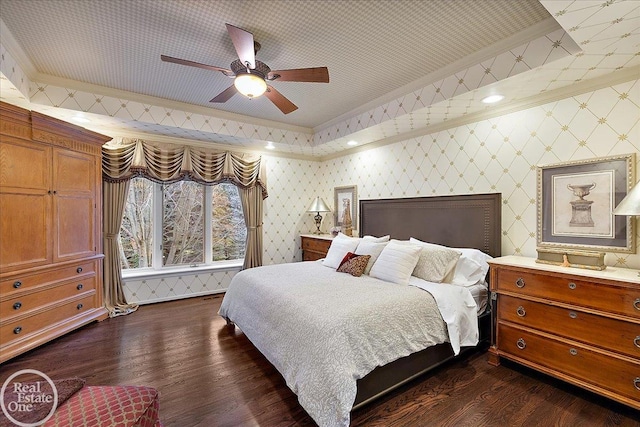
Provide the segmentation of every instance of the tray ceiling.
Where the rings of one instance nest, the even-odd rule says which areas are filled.
[[[0,98],[7,100],[23,95],[32,107],[66,119],[81,110],[96,123],[83,126],[117,133],[137,132],[259,148],[271,140],[284,152],[322,157],[346,149],[345,139],[360,139],[361,145],[413,131],[453,118],[485,110],[477,98],[498,88],[501,80],[515,92],[524,88],[513,79],[536,75],[538,85],[517,96],[521,99],[547,89],[563,68],[551,64],[580,52],[571,29],[585,22],[609,23],[621,18],[618,29],[630,23],[629,38],[623,48],[611,43],[592,52],[632,55],[616,65],[629,68],[638,64],[638,2],[610,1],[606,11],[602,1],[589,2],[521,0],[349,1],[151,1],[52,0],[48,1],[1,0],[3,28],[12,38],[3,37],[3,88]],[[274,69],[328,66],[330,84],[273,82],[273,86],[300,108],[285,116],[265,98],[248,99],[238,94],[225,104],[210,104],[209,100],[233,83],[221,73],[159,61],[162,54],[227,68],[237,56],[225,27],[227,22],[252,32],[262,46],[256,57]],[[24,73],[29,82],[28,95],[16,83],[15,67],[8,67],[6,53]],[[430,96],[431,87],[444,90],[450,77],[454,75],[462,88],[453,88],[444,96]],[[581,67],[609,68],[615,64],[592,61],[581,60]],[[499,62],[504,51],[516,57],[514,65]],[[491,80],[482,80],[489,60],[494,65]],[[563,49],[554,48],[548,34],[555,34]],[[549,47],[535,42],[547,36]],[[519,53],[526,64],[516,64]],[[373,118],[380,106],[385,112]],[[589,34],[599,37],[591,25]],[[483,65],[482,73],[472,67]],[[394,112],[387,111],[394,101]]]

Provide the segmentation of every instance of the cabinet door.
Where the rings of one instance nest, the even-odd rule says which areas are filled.
[[[4,272],[33,267],[50,263],[52,259],[51,207],[50,183],[51,179],[50,157],[51,147],[2,135],[0,142],[0,271]]]
[[[85,257],[95,254],[96,248],[96,231],[96,160],[93,155],[61,149],[54,149],[53,156],[53,204],[54,258],[55,262]]]

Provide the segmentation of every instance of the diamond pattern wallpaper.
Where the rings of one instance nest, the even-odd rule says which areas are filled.
[[[502,193],[502,254],[536,257],[536,166],[627,153],[640,153],[640,80],[635,80],[517,112],[449,129],[322,162],[266,156],[269,196],[265,201],[264,220],[264,264],[275,264],[302,260],[299,234],[311,232],[316,228],[311,214],[306,211],[314,197],[321,196],[331,207],[333,203],[333,187],[356,184],[359,199],[410,197],[497,192]],[[223,291],[237,270],[126,282],[125,292],[129,301],[150,302]],[[640,269],[640,252],[635,254],[608,253],[604,258],[607,265]],[[323,216],[322,230],[326,232],[333,224],[333,215],[329,213]]]

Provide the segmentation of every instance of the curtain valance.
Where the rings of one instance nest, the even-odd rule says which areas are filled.
[[[126,181],[134,177],[141,176],[157,182],[169,183],[187,179],[207,185],[223,182],[232,182],[242,188],[260,187],[263,199],[268,196],[263,162],[260,156],[208,149],[200,147],[145,141],[139,139],[119,138],[116,143],[103,146],[103,156],[102,160],[103,180],[109,182],[117,182]]]

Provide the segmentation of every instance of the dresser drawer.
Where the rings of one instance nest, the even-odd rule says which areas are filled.
[[[640,290],[629,288],[613,286],[597,283],[575,276],[565,278],[558,276],[532,273],[500,268],[497,273],[498,278],[497,285],[498,292],[507,292],[543,298],[624,315],[640,319]]]
[[[303,255],[303,261],[312,261],[320,259],[325,258],[331,244],[332,240],[302,236],[301,239]]]
[[[6,346],[17,340],[25,339],[44,328],[55,327],[55,324],[67,320],[88,310],[95,308],[95,292],[91,292],[89,295],[69,302],[65,304],[19,320],[3,322],[0,327],[0,342],[2,346]]]
[[[610,318],[583,312],[578,310],[554,306],[505,295],[500,295],[498,304],[499,321],[507,321],[562,336],[613,351],[617,351],[640,359],[640,324]]]
[[[501,354],[506,357],[513,356],[517,359],[522,359],[538,366],[542,366],[556,372],[564,379],[570,376],[578,380],[612,392],[640,403],[640,363],[621,357],[614,357],[610,354],[602,353],[592,348],[572,342],[564,342],[563,340],[540,335],[531,331],[521,329],[501,324],[498,328],[498,338]]]
[[[85,276],[81,279],[73,280],[39,292],[28,293],[0,302],[0,320],[5,321],[10,318],[15,316],[22,315],[31,311],[83,293],[94,290],[96,286],[96,279],[95,275],[89,276]]]
[[[75,263],[59,268],[42,270],[36,273],[21,275],[13,275],[0,281],[0,300],[4,301],[6,299],[13,298],[13,295],[28,291],[42,285],[81,276],[90,273],[96,273],[95,261],[84,261]]]
[[[321,252],[326,254],[331,244],[331,240],[317,239],[302,237],[302,250]]]

